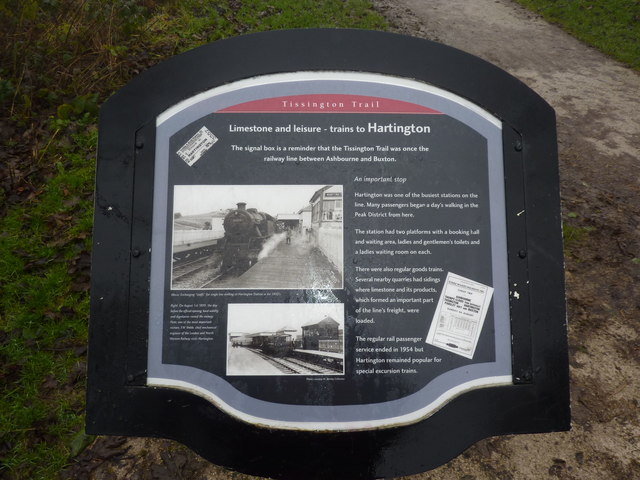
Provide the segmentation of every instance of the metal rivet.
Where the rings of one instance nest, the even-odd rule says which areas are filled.
[[[141,253],[139,249],[133,249],[132,252],[132,256],[137,258],[138,257],[139,257]]]
[[[520,250],[518,253],[519,258],[523,259],[526,258],[527,254],[528,253],[524,250]]]
[[[517,140],[514,146],[515,150],[519,152],[522,151],[523,147],[521,140]]]

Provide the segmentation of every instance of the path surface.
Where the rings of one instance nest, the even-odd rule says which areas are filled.
[[[449,464],[431,472],[410,477],[417,480],[573,479],[577,480],[640,479],[640,426],[638,400],[640,396],[640,266],[636,260],[640,255],[640,75],[581,43],[528,11],[507,0],[375,0],[375,4],[399,32],[442,42],[487,60],[519,78],[553,106],[557,113],[563,217],[566,227],[566,271],[572,394],[572,432],[494,438],[480,442]]]
[[[498,437],[479,442],[450,463],[435,470],[408,478],[415,480],[516,480],[561,479],[565,480],[640,479],[640,380],[640,265],[632,260],[640,257],[640,75],[616,63],[507,0],[373,0],[377,8],[394,24],[398,32],[439,41],[490,61],[528,84],[557,110],[563,214],[566,227],[566,271],[572,394],[573,429],[569,432]],[[253,479],[213,466],[169,440],[102,438],[80,458],[79,471],[91,471],[91,479],[123,478]]]

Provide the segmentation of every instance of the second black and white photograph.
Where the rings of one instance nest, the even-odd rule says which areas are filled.
[[[298,304],[229,304],[228,319],[227,375],[342,375],[344,371],[344,304],[336,303],[324,303]]]
[[[340,289],[343,285],[343,185],[175,185],[174,190],[171,284],[172,290],[215,289]]]

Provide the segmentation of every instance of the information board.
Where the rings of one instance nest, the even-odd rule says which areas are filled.
[[[150,312],[148,385],[179,387],[196,392],[237,418],[274,427],[341,430],[381,427],[420,420],[466,389],[512,383],[506,249],[506,236],[501,124],[495,117],[461,98],[434,87],[389,76],[347,72],[306,72],[264,76],[218,87],[172,107],[157,118]],[[198,227],[197,219],[203,216],[220,225],[236,212],[238,202],[273,217],[273,230],[264,236],[254,266],[232,269],[223,261],[232,241],[223,228],[209,230],[218,250],[188,272],[173,252],[180,229]],[[302,326],[327,317],[337,322],[335,351],[302,344]],[[319,357],[340,357],[329,370],[291,363],[298,353],[301,359],[310,351]],[[292,350],[274,359],[263,346],[280,332]],[[294,222],[289,232],[277,218],[283,212]],[[242,242],[249,243],[260,237],[253,230]],[[284,261],[302,268],[281,268]],[[276,255],[279,263],[265,262]]]
[[[411,474],[439,466],[482,437],[500,434],[568,429],[568,381],[554,112],[540,97],[509,75],[474,57],[432,42],[376,32],[331,30],[267,32],[218,42],[178,56],[143,74],[111,98],[101,110],[97,181],[87,422],[89,433],[166,436],[180,440],[211,461],[253,474],[282,478],[365,478]],[[241,451],[261,451],[249,461]],[[347,453],[351,464],[333,462]]]

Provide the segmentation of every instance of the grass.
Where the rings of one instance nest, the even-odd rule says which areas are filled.
[[[546,20],[559,25],[577,38],[628,65],[635,69],[640,71],[640,2],[633,0],[515,0],[519,3],[542,15]]]
[[[365,0],[19,0],[0,0],[0,131],[0,477],[11,479],[55,479],[91,439],[83,434],[89,275],[98,105],[135,74],[169,56],[211,41],[244,33],[284,28],[333,27],[385,29],[384,21]]]
[[[578,248],[583,242],[588,240],[589,233],[593,231],[593,227],[581,227],[575,226],[567,222],[564,222],[562,227],[563,231],[563,247],[565,256],[568,257],[574,248]]]
[[[226,2],[179,2],[159,15],[151,22],[155,34],[162,37],[165,43],[168,38],[175,54],[198,45],[241,34],[280,29],[303,28],[353,28],[386,29],[384,21],[365,0],[300,0],[296,1],[288,0],[234,0]]]
[[[24,201],[9,208],[0,223],[0,278],[4,279],[0,289],[1,335],[0,354],[2,368],[0,376],[4,386],[0,402],[0,423],[3,427],[2,440],[7,451],[3,452],[2,467],[16,478],[48,478],[48,473],[62,468],[68,460],[66,443],[82,429],[84,402],[84,378],[88,309],[89,254],[92,213],[93,161],[86,159],[93,157],[97,135],[96,128],[85,124],[83,131],[68,135],[69,144],[49,144],[49,151],[42,157],[54,162],[55,169],[46,184],[42,185]]]

